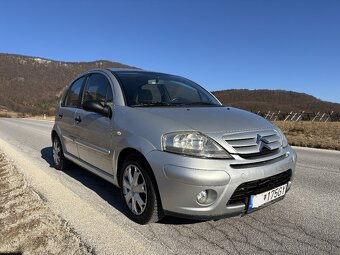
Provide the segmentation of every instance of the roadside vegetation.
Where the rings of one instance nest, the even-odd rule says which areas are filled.
[[[320,148],[327,149],[340,150],[340,122],[321,122],[301,121],[297,122],[291,121],[277,121],[273,123],[275,123],[285,134],[288,140],[291,145],[306,147]]]
[[[66,222],[52,212],[46,205],[43,198],[28,186],[22,175],[5,159],[4,155],[0,153],[0,254],[22,253],[25,254],[91,254],[92,250],[80,240],[76,233],[68,226]]]

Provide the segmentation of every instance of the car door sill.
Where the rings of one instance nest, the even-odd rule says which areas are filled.
[[[96,167],[90,164],[79,158],[77,158],[72,155],[68,153],[64,153],[65,157],[76,164],[80,166],[102,178],[112,183],[113,183],[114,177],[115,176],[111,174]]]

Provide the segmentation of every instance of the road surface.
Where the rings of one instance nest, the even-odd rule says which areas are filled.
[[[284,200],[246,216],[212,221],[199,222],[168,217],[160,223],[141,226],[134,223],[125,216],[120,197],[119,190],[109,183],[76,166],[65,172],[56,171],[52,167],[50,133],[53,123],[46,121],[40,121],[0,118],[0,148],[18,167],[24,174],[30,184],[47,202],[48,206],[67,221],[88,245],[94,247],[95,253],[102,254],[128,253],[169,254],[316,254],[340,254],[340,152],[301,148],[295,148],[298,154],[297,170],[292,188]]]

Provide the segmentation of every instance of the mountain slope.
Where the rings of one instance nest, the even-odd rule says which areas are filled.
[[[131,66],[125,65],[120,63],[107,61],[81,62],[67,62],[55,61],[41,58],[10,54],[0,54],[0,113],[2,109],[23,113],[26,113],[35,115],[44,113],[49,114],[54,114],[55,108],[60,97],[65,87],[79,74],[89,69],[103,67],[132,68]],[[322,101],[312,96],[306,94],[289,91],[273,90],[239,90],[233,89],[213,92],[216,97],[220,99],[222,103],[248,110],[265,112],[270,111],[293,112],[303,111],[312,112],[316,112],[320,111],[324,112],[333,111],[340,112],[340,104],[333,103]]]
[[[340,112],[340,104],[323,101],[307,94],[289,91],[279,90],[233,90],[227,90],[212,92],[222,103],[251,111],[256,111],[266,112],[271,111],[292,112],[290,111],[297,112],[303,111],[310,112],[327,112],[331,111]]]
[[[53,114],[57,103],[65,87],[79,74],[89,69],[103,67],[130,68],[130,66],[115,62],[104,61],[84,62],[67,62],[55,61],[46,59],[9,54],[0,54],[0,107],[6,108],[13,111],[25,113],[36,114],[46,113]]]

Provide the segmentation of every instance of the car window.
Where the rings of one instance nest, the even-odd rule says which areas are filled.
[[[80,94],[81,90],[85,77],[81,77],[72,84],[69,89],[65,98],[63,105],[67,107],[79,107],[80,105]]]
[[[162,97],[160,88],[158,85],[146,84],[141,86],[140,86],[136,92],[136,96],[135,94],[136,99],[135,100],[140,103],[150,101],[156,102],[160,102],[162,101]]]
[[[221,105],[211,94],[198,85],[187,79],[181,77],[159,73],[147,72],[121,71],[123,72],[114,72],[115,76],[119,79],[126,102],[128,106],[138,106],[142,107],[151,106],[171,106],[175,107],[182,106],[186,107],[189,106],[213,106],[220,107]]]
[[[197,89],[194,88],[186,85],[182,83],[180,83],[173,81],[174,82],[169,81],[171,82],[166,82],[164,85],[171,99],[171,100],[175,100],[184,99],[189,102],[199,102],[201,101],[201,97]]]
[[[108,105],[112,106],[113,102],[113,96],[111,86],[109,80],[104,76],[100,74],[92,74],[89,78],[86,87],[84,91],[83,102],[89,100],[97,100],[103,103],[107,103]]]

